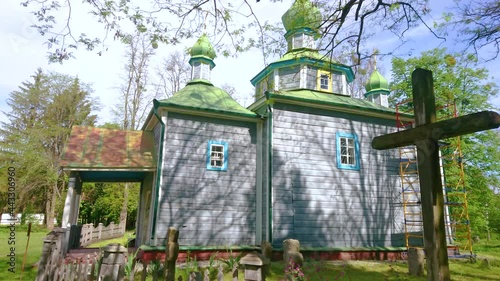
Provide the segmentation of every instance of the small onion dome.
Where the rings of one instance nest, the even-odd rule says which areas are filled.
[[[389,92],[388,83],[386,79],[376,70],[372,73],[372,74],[369,80],[365,85],[365,88],[367,92],[380,91],[384,91]]]
[[[319,37],[318,29],[322,20],[321,14],[318,8],[313,5],[309,0],[296,0],[294,4],[290,8],[282,17],[282,21],[288,35],[296,30],[307,29],[311,29],[315,33],[315,37]]]
[[[216,55],[213,46],[206,35],[204,33],[197,41],[190,50],[190,54],[192,58],[196,58],[201,57],[211,60],[213,60],[214,59]]]

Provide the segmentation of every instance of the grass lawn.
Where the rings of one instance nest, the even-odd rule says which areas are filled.
[[[123,245],[127,245],[128,240],[134,236],[133,233],[136,231],[132,230],[130,231],[126,231],[124,235],[125,236],[120,237],[101,241],[89,244],[86,248],[101,248],[109,244],[113,243],[117,243]]]
[[[7,239],[10,234],[9,227],[1,225],[0,228],[0,280],[19,280],[27,241],[27,226],[16,226],[15,238],[15,246],[16,260],[15,273],[8,271],[9,267],[9,257],[6,256],[10,253],[10,247],[14,245],[8,245]],[[32,229],[23,275],[23,280],[35,280],[37,268],[33,266],[40,258],[42,252],[43,238],[50,232],[46,229],[35,226]]]

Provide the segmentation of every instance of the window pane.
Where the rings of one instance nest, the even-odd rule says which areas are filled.
[[[212,167],[221,167],[223,166],[224,150],[224,146],[218,145],[211,145],[210,162]]]
[[[350,138],[349,137],[348,142],[349,147],[354,147],[354,139]]]
[[[320,77],[320,85],[321,89],[328,89],[329,76],[325,74],[322,74]]]
[[[355,156],[349,156],[348,160],[349,160],[348,164],[350,165],[354,165],[355,164],[354,157]]]
[[[341,156],[341,163],[343,164],[347,164],[347,156]]]

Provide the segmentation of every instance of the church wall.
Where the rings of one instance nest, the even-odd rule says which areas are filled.
[[[300,66],[295,66],[291,67],[288,67],[280,69],[279,70],[279,90],[295,89],[299,88],[300,84]]]
[[[179,243],[183,245],[192,245],[203,246],[214,245],[255,244],[256,233],[256,124],[169,113],[167,121],[164,152],[165,158],[163,169],[159,217],[157,235],[159,239],[165,239],[166,233],[169,226],[175,226],[180,230]],[[207,148],[209,140],[228,142],[228,164],[227,171],[217,171],[207,170]]]
[[[402,246],[402,212],[400,204],[399,160],[397,150],[378,151],[371,148],[371,141],[373,137],[395,131],[395,121],[356,116],[348,114],[314,109],[304,109],[296,106],[276,104],[274,109],[273,132],[273,245],[280,246],[283,240],[289,238],[299,239],[304,247],[355,247]],[[360,151],[360,170],[346,170],[337,168],[336,149],[336,132],[353,133],[357,134]]]

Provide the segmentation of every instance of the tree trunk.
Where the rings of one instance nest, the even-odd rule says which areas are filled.
[[[56,197],[57,181],[53,186],[51,194],[47,195],[51,199],[47,201],[48,209],[46,212],[46,225],[49,230],[53,229],[54,227],[55,208],[56,202]]]

